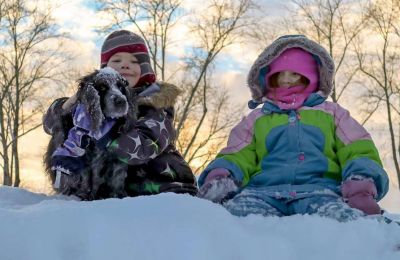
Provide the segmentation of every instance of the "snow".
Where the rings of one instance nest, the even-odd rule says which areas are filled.
[[[380,206],[386,210],[393,213],[400,214],[400,191],[398,187],[392,183],[390,183],[388,192],[385,196],[379,203]]]
[[[105,67],[101,69],[100,68],[98,75],[108,77],[119,77],[119,73],[114,69],[110,67]]]
[[[114,69],[110,67],[103,67],[105,68],[100,69],[97,74],[96,77],[98,79],[106,81],[109,86],[113,88],[118,89],[117,85],[116,87],[116,82],[118,79],[122,79],[122,76]]]
[[[206,260],[215,259],[306,259],[310,260],[349,259],[400,259],[400,250],[396,250],[400,244],[400,227],[396,224],[383,224],[371,219],[365,219],[347,223],[339,223],[334,220],[314,216],[268,217],[253,215],[246,217],[234,217],[222,207],[205,200],[189,196],[169,193],[152,196],[84,202],[74,200],[64,196],[50,196],[32,193],[22,189],[7,187],[0,187],[0,259],[38,259],[43,260],[74,259],[175,259]],[[390,215],[400,219],[400,215]]]

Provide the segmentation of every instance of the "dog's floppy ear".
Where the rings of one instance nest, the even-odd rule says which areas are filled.
[[[128,111],[125,117],[125,123],[121,126],[120,131],[121,129],[123,133],[127,133],[128,131],[132,129],[133,124],[136,122],[137,118],[138,109],[137,104],[137,95],[127,84],[124,87],[122,92],[124,92],[127,98],[128,104]]]
[[[97,131],[100,127],[102,123],[105,118],[102,112],[101,108],[100,97],[97,90],[95,89],[94,84],[95,84],[94,79],[98,72],[97,70],[91,74],[80,79],[79,84],[78,96],[78,100],[85,106],[90,117],[91,127],[91,131]]]

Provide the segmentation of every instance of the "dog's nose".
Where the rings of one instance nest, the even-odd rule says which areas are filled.
[[[124,97],[115,96],[113,97],[114,101],[114,104],[117,105],[124,105],[126,103],[126,99],[122,98]]]

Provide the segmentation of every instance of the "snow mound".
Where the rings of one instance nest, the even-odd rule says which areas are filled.
[[[42,260],[65,259],[169,259],[202,260],[219,259],[306,259],[310,260],[349,259],[400,259],[400,226],[393,224],[384,224],[368,219],[345,223],[339,223],[334,220],[322,218],[316,216],[266,217],[253,215],[243,218],[232,216],[222,207],[211,202],[186,195],[166,194],[120,199],[111,199],[89,202],[76,201],[64,196],[48,196],[28,192],[19,188],[0,187],[0,238],[1,244],[0,259],[38,259]]]

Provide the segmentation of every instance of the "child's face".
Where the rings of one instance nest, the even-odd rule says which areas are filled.
[[[303,85],[305,84],[301,81],[302,75],[299,74],[291,71],[282,71],[278,73],[277,78],[277,83],[278,87],[289,87]]]
[[[139,64],[137,59],[133,54],[126,52],[119,52],[112,55],[107,64],[107,66],[112,68],[116,70],[118,72],[128,81],[129,85],[129,87],[134,87],[138,82],[140,78],[141,74],[140,64]]]

